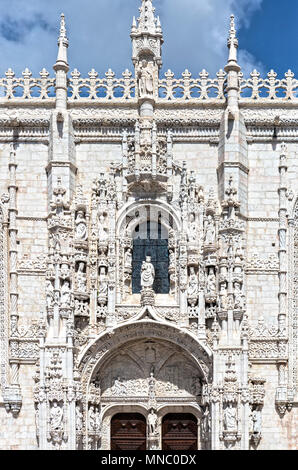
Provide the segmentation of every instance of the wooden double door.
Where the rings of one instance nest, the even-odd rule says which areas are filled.
[[[146,419],[142,414],[136,413],[119,413],[112,418],[111,425],[111,450],[146,450],[146,438],[147,432]],[[162,449],[170,451],[173,450],[196,450],[198,441],[197,420],[192,414],[179,414],[173,413],[165,416],[162,421]]]

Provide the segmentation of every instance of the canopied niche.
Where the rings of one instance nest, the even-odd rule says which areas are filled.
[[[179,232],[180,224],[179,218],[175,214],[172,208],[162,201],[144,201],[134,203],[123,212],[118,219],[117,228],[119,236],[118,257],[119,263],[118,302],[120,303],[125,300],[130,296],[141,292],[141,267],[147,256],[151,256],[151,261],[155,269],[155,278],[153,286],[153,291],[157,294],[169,294],[178,300],[178,290],[177,281],[178,265],[177,261],[179,252],[177,236]]]
[[[169,273],[169,260],[168,237],[168,230],[159,222],[149,220],[137,225],[133,233],[132,270],[132,292],[133,294],[141,292],[141,270],[143,261],[149,256],[155,269],[155,277],[153,287],[154,292],[157,294],[168,294],[170,290]]]

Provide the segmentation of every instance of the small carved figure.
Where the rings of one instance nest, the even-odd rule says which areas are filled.
[[[83,426],[83,416],[80,405],[77,405],[76,408],[76,429],[77,431],[81,431]]]
[[[251,415],[252,425],[252,432],[255,434],[259,434],[261,433],[262,421],[261,415],[261,411],[257,409],[253,410]]]
[[[98,409],[97,408],[96,417],[96,427],[97,431],[100,431],[102,426],[102,422],[100,410]]]
[[[53,401],[50,412],[50,427],[51,431],[53,431],[60,430],[63,418],[63,412],[57,401]]]
[[[153,408],[152,408],[150,413],[148,416],[148,426],[149,436],[155,436],[157,431],[157,420],[158,422],[157,416]]]
[[[207,406],[204,411],[202,418],[201,424],[202,434],[205,439],[208,437],[210,430],[211,426],[211,417],[209,409],[209,407]]]
[[[190,267],[190,272],[188,286],[188,297],[194,298],[192,297],[197,297],[198,293],[198,276],[196,275],[194,267]]]
[[[61,291],[61,306],[65,308],[70,307],[71,301],[71,296],[70,285],[69,281],[65,281],[62,286]]]
[[[151,262],[151,257],[147,256],[145,262],[144,260],[142,264],[141,279],[141,284],[142,288],[152,288],[154,282],[155,276],[155,270],[153,265]]]
[[[234,293],[235,299],[234,304],[234,308],[237,309],[241,310],[244,309],[245,305],[245,300],[244,296],[242,292],[241,284],[239,282],[235,282],[234,287]]]
[[[88,425],[89,431],[95,431],[96,427],[96,416],[95,407],[92,405],[91,405],[88,412]]]
[[[221,283],[220,287],[219,298],[219,305],[220,309],[225,310],[227,310],[228,306],[228,302],[227,287],[226,282],[222,283]]]
[[[47,280],[46,283],[46,292],[47,308],[51,308],[53,306],[54,296],[54,288],[51,281],[49,280]]]
[[[125,254],[124,264],[125,268],[130,269],[131,269],[132,265],[132,252],[130,248],[128,248]]]
[[[207,278],[206,286],[207,290],[207,293],[210,295],[214,295],[216,292],[216,277],[214,273],[214,269],[213,271],[212,267]]]
[[[77,216],[75,222],[76,227],[75,234],[76,239],[79,240],[86,241],[88,236],[87,231],[87,224],[84,212],[82,211],[78,211]]]
[[[209,215],[207,219],[205,235],[205,244],[207,245],[216,243],[215,242],[215,224],[213,219],[211,215]]]
[[[142,64],[138,74],[139,82],[138,80],[139,86],[139,93],[140,97],[147,96],[152,96],[153,94],[153,76],[152,67],[150,63],[143,59]]]
[[[87,284],[86,274],[84,271],[85,267],[85,263],[84,262],[80,262],[78,266],[78,269],[76,273],[76,278],[77,290],[80,292],[86,292],[86,282]]]
[[[107,240],[108,236],[105,226],[105,218],[103,214],[102,213],[99,217],[98,228],[98,234],[99,242],[102,242]]]
[[[98,294],[101,295],[106,295],[108,290],[108,286],[105,269],[104,267],[101,267],[100,270],[98,284]]]
[[[197,236],[197,228],[195,219],[195,215],[192,213],[191,212],[189,219],[189,226],[188,237],[190,242],[197,242],[198,237]]]
[[[237,429],[237,424],[236,409],[230,401],[224,411],[224,421],[223,419],[224,425],[224,429],[227,431],[236,431]]]

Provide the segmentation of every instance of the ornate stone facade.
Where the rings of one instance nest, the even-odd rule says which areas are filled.
[[[161,78],[163,34],[151,0],[143,0],[138,20],[134,19],[131,31],[134,73],[127,70],[118,79],[110,69],[101,79],[94,69],[84,79],[76,69],[69,74],[65,19],[62,14],[54,79],[44,69],[36,79],[27,68],[18,79],[10,68],[0,82],[3,92],[0,99],[0,320],[0,449],[110,449],[111,419],[118,413],[141,413],[147,420],[147,449],[163,447],[162,423],[166,413],[191,413],[198,422],[197,449],[297,449],[297,328],[298,276],[297,97],[298,82],[290,71],[280,80],[272,70],[264,80],[256,70],[245,80],[237,60],[238,41],[232,16],[228,41],[229,55],[227,64],[213,80],[204,69],[196,78],[187,69],[178,80],[170,70]]]

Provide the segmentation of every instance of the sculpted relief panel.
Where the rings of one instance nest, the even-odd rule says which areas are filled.
[[[97,373],[94,383],[100,383],[101,396],[105,398],[124,397],[147,397],[151,395],[155,397],[195,397],[201,394],[201,379],[198,370],[193,362],[185,356],[179,348],[173,347],[163,343],[147,340],[132,345],[128,348],[124,348],[113,356],[104,364],[102,369]]]

